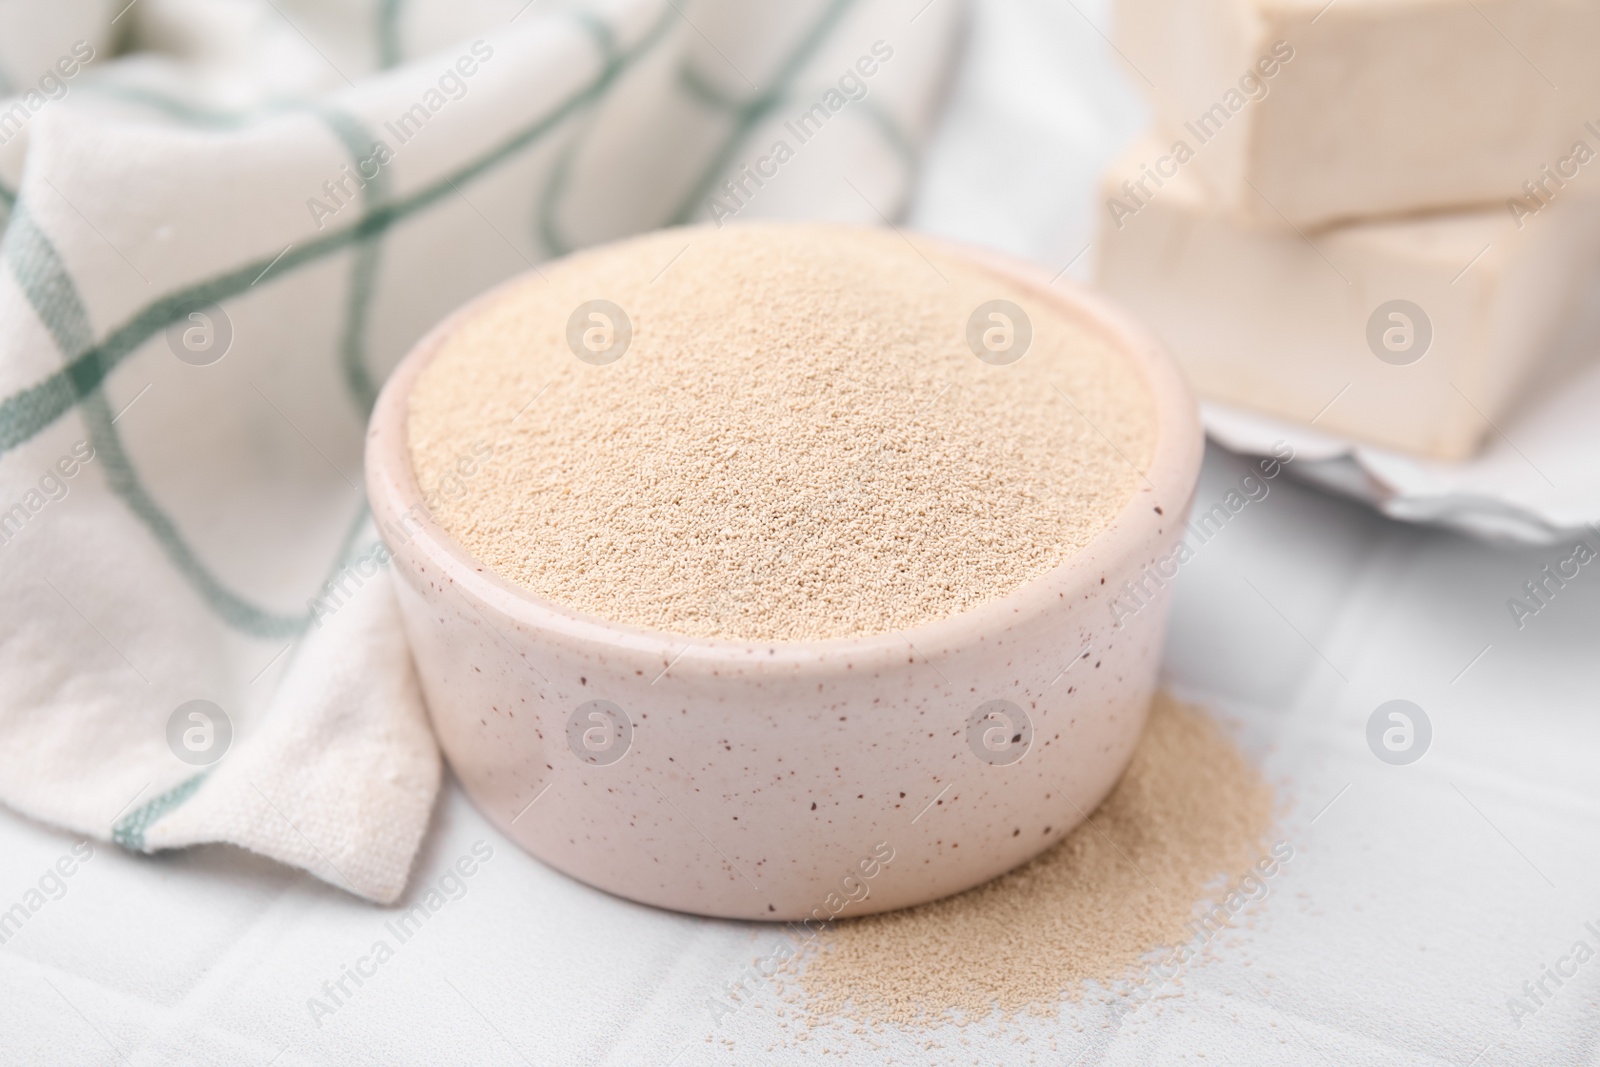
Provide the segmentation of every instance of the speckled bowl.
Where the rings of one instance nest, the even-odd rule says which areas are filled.
[[[675,910],[729,918],[820,921],[913,905],[972,887],[1030,859],[1077,825],[1109,792],[1131,757],[1155,686],[1171,587],[1158,573],[1180,537],[1198,476],[1203,442],[1195,404],[1179,371],[1151,337],[1099,299],[1067,282],[1050,284],[1034,270],[981,251],[949,249],[1001,272],[1113,341],[1142,372],[1157,407],[1158,440],[1145,483],[1083,552],[1013,594],[968,612],[910,630],[857,639],[767,644],[687,638],[615,624],[547,602],[489,571],[433,521],[422,504],[407,448],[407,402],[412,383],[471,304],[419,343],[384,387],[369,428],[366,470],[371,508],[394,555],[395,589],[436,733],[454,772],[483,814],[534,856],[580,880],[626,898]],[[1123,590],[1130,580],[1143,588],[1136,599]]]

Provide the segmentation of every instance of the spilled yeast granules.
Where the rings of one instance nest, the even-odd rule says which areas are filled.
[[[1039,1010],[1053,1014],[1062,999],[1078,1000],[1089,981],[1108,987],[1135,974],[1153,950],[1195,942],[1196,904],[1219,897],[1218,884],[1236,885],[1263,856],[1273,812],[1272,791],[1206,715],[1162,695],[1155,699],[1146,730],[1123,779],[1085,824],[1029,864],[965,893],[918,907],[842,922],[822,938],[820,950],[802,963],[797,985],[807,1013],[898,1025],[981,1018],[998,1008],[1003,1015]]]
[[[408,424],[411,461],[435,516],[471,553],[503,577],[557,603],[607,620],[686,635],[768,641],[838,638],[918,626],[1005,596],[1066,560],[1104,528],[1139,488],[1156,440],[1154,405],[1137,368],[1108,338],[1034,290],[886,230],[769,224],[665,231],[572,256],[511,287],[456,326],[411,389]],[[602,366],[578,357],[568,327],[599,299],[623,309],[633,331],[624,353]],[[1019,360],[999,366],[976,356],[968,325],[1000,329],[983,309],[998,299],[1022,308],[1032,336]]]

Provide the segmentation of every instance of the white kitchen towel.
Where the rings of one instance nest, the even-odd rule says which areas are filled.
[[[0,127],[0,802],[47,822],[145,851],[223,840],[265,854],[375,901],[400,895],[439,787],[439,763],[361,489],[363,428],[378,386],[412,342],[451,309],[505,277],[575,247],[670,223],[801,215],[880,224],[903,212],[963,14],[958,0],[699,0],[457,0],[65,0],[0,6]]]

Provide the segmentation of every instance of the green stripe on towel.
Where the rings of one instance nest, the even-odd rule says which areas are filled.
[[[194,794],[205,779],[208,772],[201,772],[125,816],[112,827],[112,838],[115,843],[133,851],[146,851],[145,834],[149,827],[166,814],[180,806]]]
[[[340,366],[348,390],[362,420],[366,420],[375,404],[378,388],[369,369],[366,338],[381,249],[380,240],[383,235],[377,234],[357,242],[351,271],[344,326],[340,339]],[[376,166],[370,178],[362,163],[374,160],[379,147],[379,139],[354,115],[332,108],[319,108],[314,111],[342,142],[365,183],[361,188],[362,204],[369,211],[389,200],[389,173],[382,165]]]

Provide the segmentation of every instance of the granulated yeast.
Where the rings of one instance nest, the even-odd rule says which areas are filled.
[[[902,1025],[1040,1010],[1053,1014],[1062,999],[1078,999],[1088,981],[1107,986],[1134,976],[1144,958],[1160,947],[1195,943],[1194,908],[1222,883],[1234,888],[1260,858],[1272,817],[1272,792],[1206,715],[1161,695],[1126,774],[1091,819],[1031,863],[961,895],[914,908],[842,922],[823,937],[819,952],[804,959],[797,986],[809,1014]]]
[[[1100,336],[1014,283],[886,231],[768,225],[667,231],[573,257],[525,280],[453,332],[413,388],[409,419],[411,461],[438,520],[473,554],[504,577],[560,604],[610,620],[682,634],[760,640],[817,640],[917,626],[1005,595],[1064,561],[1100,532],[1140,484],[1156,435],[1151,399],[1135,368]],[[968,319],[979,305],[999,298],[1022,306],[1033,328],[1026,355],[1005,367],[979,361],[967,343]],[[634,326],[631,344],[619,361],[598,367],[576,358],[566,339],[569,315],[596,298],[621,306]]]

